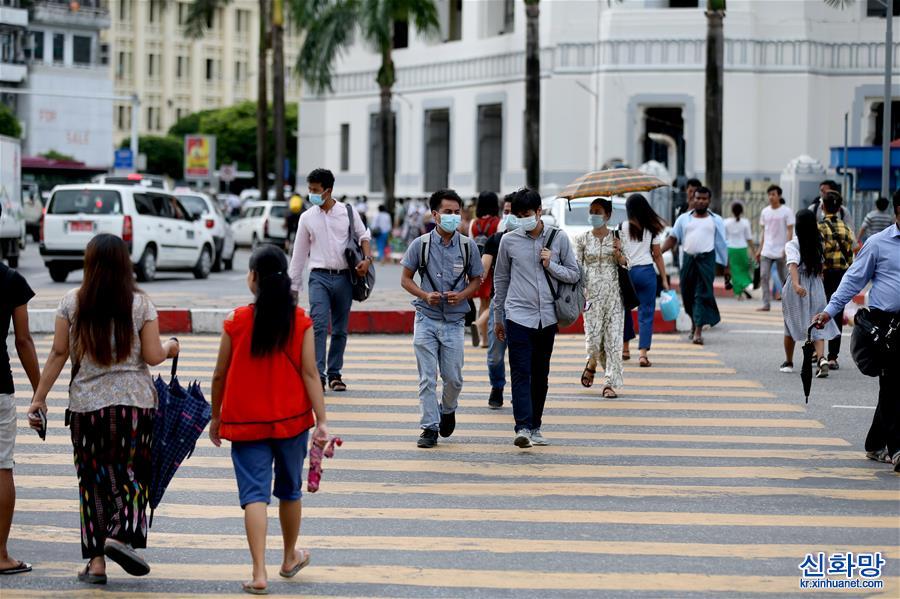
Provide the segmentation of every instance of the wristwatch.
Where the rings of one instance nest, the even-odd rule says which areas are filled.
[[[366,258],[365,259],[371,263],[374,263],[374,257],[372,256],[366,256]]]

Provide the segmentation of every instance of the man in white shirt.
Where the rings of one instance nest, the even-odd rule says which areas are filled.
[[[327,384],[332,391],[341,392],[347,388],[342,378],[343,359],[347,341],[347,330],[352,300],[352,286],[350,273],[344,251],[348,241],[351,215],[354,229],[366,258],[354,267],[358,277],[365,277],[373,260],[370,244],[371,236],[358,214],[351,206],[337,201],[332,197],[334,176],[328,169],[314,169],[307,178],[310,208],[300,216],[289,272],[294,293],[299,293],[302,286],[305,269],[309,267],[309,294],[310,314],[314,327],[317,365],[324,390]],[[331,329],[331,341],[326,360],[326,347],[329,325]]]
[[[770,281],[772,266],[776,266],[778,274],[780,280],[784,281],[786,275],[785,246],[789,240],[793,238],[795,215],[781,200],[782,196],[782,189],[777,185],[771,185],[767,190],[769,202],[769,206],[765,207],[760,216],[761,236],[756,258],[760,265],[761,285],[763,289],[763,304],[757,311],[770,311],[772,294]]]

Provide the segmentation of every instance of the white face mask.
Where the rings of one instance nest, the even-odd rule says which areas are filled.
[[[516,216],[517,220],[518,226],[527,232],[533,231],[537,226],[537,215],[532,215],[532,216],[520,218]]]

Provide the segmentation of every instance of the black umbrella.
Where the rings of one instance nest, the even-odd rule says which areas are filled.
[[[814,323],[809,326],[808,330],[807,339],[802,348],[803,356],[803,360],[801,368],[801,376],[806,402],[808,403],[812,379],[812,370],[814,359],[814,344],[811,337],[812,330],[817,325]]]

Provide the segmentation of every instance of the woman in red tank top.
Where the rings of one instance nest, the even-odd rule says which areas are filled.
[[[212,420],[210,424],[210,439],[219,447],[223,438],[231,441],[231,451],[253,566],[252,581],[243,584],[244,592],[263,595],[267,589],[265,558],[267,507],[271,500],[274,467],[274,494],[280,501],[279,515],[285,543],[281,577],[292,577],[310,562],[310,551],[295,548],[300,526],[302,469],[309,441],[309,431],[314,425],[313,442],[323,446],[328,437],[324,399],[317,372],[311,319],[296,304],[291,292],[287,261],[283,252],[272,245],[256,250],[250,260],[248,284],[255,297],[255,303],[235,310],[225,321],[212,387]]]
[[[480,193],[477,201],[476,212],[476,219],[470,224],[469,235],[475,242],[482,256],[488,239],[497,232],[500,222],[499,214],[500,210],[499,198],[495,192],[486,191]],[[487,347],[488,343],[487,327],[492,291],[492,277],[485,276],[480,287],[474,297],[479,298],[479,305],[476,322],[471,326],[472,342],[474,346]]]

